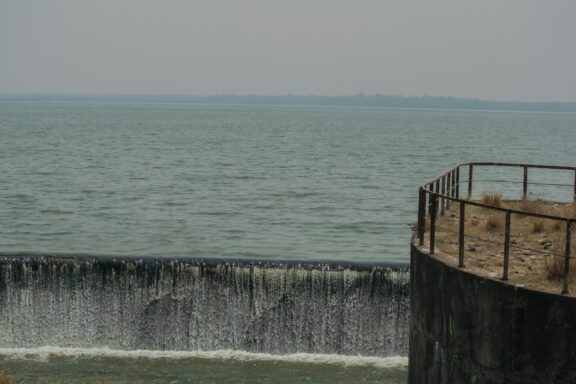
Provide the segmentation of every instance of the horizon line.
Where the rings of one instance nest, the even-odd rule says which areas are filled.
[[[221,98],[225,97],[236,98],[305,98],[313,99],[315,98],[332,99],[359,98],[384,98],[407,99],[437,99],[483,103],[510,103],[533,104],[572,104],[576,105],[576,100],[528,100],[514,99],[510,100],[485,98],[466,96],[457,96],[435,95],[430,94],[414,95],[385,94],[381,93],[365,93],[363,92],[337,95],[319,94],[297,94],[293,93],[275,94],[243,93],[245,94],[232,93],[195,94],[189,93],[102,93],[68,92],[0,92],[0,97],[80,97],[104,97],[108,98],[121,97],[163,97],[186,98]]]

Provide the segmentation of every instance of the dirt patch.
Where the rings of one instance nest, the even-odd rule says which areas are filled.
[[[543,219],[516,214],[511,214],[510,249],[508,282],[515,285],[555,293],[561,293],[563,285],[566,226],[565,221]],[[479,275],[494,279],[502,279],[504,266],[504,237],[505,213],[479,207],[466,206],[465,214],[464,269]],[[436,222],[435,256],[447,263],[456,266],[458,265],[459,204],[453,204]],[[502,207],[565,217],[576,218],[576,206],[572,204],[554,203],[535,201],[511,202],[501,202]],[[572,234],[572,252],[569,282],[570,295],[576,296],[576,238]],[[424,250],[427,250],[429,242],[428,235],[429,220],[427,217],[427,227]]]

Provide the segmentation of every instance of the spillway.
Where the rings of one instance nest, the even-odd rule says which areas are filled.
[[[380,356],[408,355],[409,314],[409,269],[404,265],[314,262],[290,262],[246,260],[124,257],[81,255],[18,255],[0,255],[0,348],[31,348],[45,346],[61,347],[195,351],[205,351],[229,349],[273,354],[310,353]]]

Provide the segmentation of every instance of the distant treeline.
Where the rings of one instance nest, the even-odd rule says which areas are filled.
[[[404,108],[466,109],[479,110],[539,111],[548,112],[576,112],[576,102],[555,102],[498,101],[451,97],[429,96],[391,96],[379,94],[371,95],[360,94],[344,96],[313,96],[287,95],[275,96],[253,95],[224,95],[202,96],[180,95],[76,95],[54,94],[0,94],[0,101],[87,101],[110,102],[157,102],[239,104],[282,105],[340,106]]]

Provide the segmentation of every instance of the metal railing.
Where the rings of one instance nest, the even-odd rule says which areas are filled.
[[[436,220],[439,215],[443,216],[450,205],[455,203],[459,204],[458,237],[458,268],[465,267],[465,214],[467,205],[505,213],[503,250],[504,254],[503,261],[502,280],[508,280],[510,252],[511,221],[512,215],[520,215],[564,222],[566,236],[564,254],[563,287],[562,294],[568,294],[568,290],[570,263],[572,248],[571,239],[575,218],[494,206],[477,201],[472,200],[472,194],[474,178],[474,170],[480,167],[511,167],[523,169],[522,193],[522,199],[528,199],[529,175],[529,169],[557,170],[570,171],[574,173],[574,185],[569,184],[549,183],[532,183],[540,185],[561,186],[571,186],[573,190],[573,202],[576,203],[576,167],[548,165],[480,162],[459,164],[436,178],[423,184],[419,189],[418,219],[416,231],[419,246],[423,246],[425,241],[426,219],[429,218],[429,255],[435,254],[436,228]],[[461,198],[461,187],[467,187],[467,198]],[[461,174],[467,171],[468,175],[467,180],[461,181]]]

